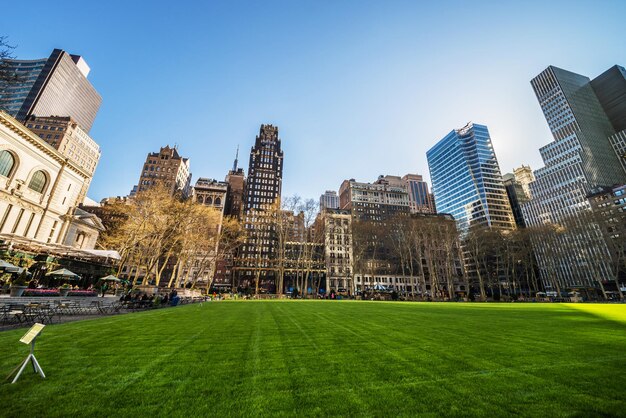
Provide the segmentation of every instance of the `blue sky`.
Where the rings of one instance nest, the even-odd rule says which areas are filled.
[[[240,145],[240,164],[247,171],[249,150],[262,123],[278,124],[285,154],[283,194],[317,198],[327,189],[336,190],[344,178],[373,182],[379,174],[428,174],[425,152],[451,130],[471,121],[488,125],[503,173],[525,163],[536,169],[542,165],[538,149],[552,139],[528,81],[550,64],[593,77],[615,64],[626,65],[626,1],[525,1],[521,2],[387,1],[235,1],[69,2],[29,1],[29,12],[15,10],[15,16],[4,20],[0,32],[18,46],[15,53],[21,60],[46,57],[54,47],[84,56],[91,69],[90,80],[104,98],[91,135],[102,147],[102,156],[88,195],[94,199],[127,194],[137,181],[147,153],[167,144],[178,144],[180,153],[191,158],[193,182],[199,177],[223,178],[232,164],[236,147]]]

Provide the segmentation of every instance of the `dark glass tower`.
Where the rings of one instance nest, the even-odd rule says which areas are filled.
[[[85,61],[79,55],[71,55],[61,49],[54,49],[51,55],[46,59],[23,61],[25,60],[6,60],[5,64],[9,72],[14,72],[18,77],[18,82],[0,87],[0,108],[22,122],[30,116],[53,116],[70,117],[77,122],[82,129],[87,132],[91,129],[102,100],[99,94],[87,79],[89,68]]]

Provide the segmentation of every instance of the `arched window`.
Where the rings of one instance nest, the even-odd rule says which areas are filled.
[[[203,202],[204,204],[204,197],[201,195],[199,195],[198,198],[198,202],[202,204]]]
[[[211,205],[213,204],[213,200],[212,197],[208,196],[210,197],[207,197],[205,201],[207,203],[205,204]]]
[[[32,190],[39,193],[43,193],[47,183],[47,178],[44,172],[40,170],[34,173],[28,187]]]
[[[15,159],[11,153],[5,150],[0,152],[0,175],[7,177],[10,175],[13,168],[15,164]]]
[[[220,204],[221,206],[221,198],[217,197],[215,200],[215,205],[219,206]]]

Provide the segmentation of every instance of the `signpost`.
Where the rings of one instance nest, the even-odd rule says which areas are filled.
[[[45,378],[45,375],[34,355],[34,349],[37,336],[38,337],[45,325],[36,322],[20,340],[22,343],[31,345],[30,353],[21,365],[17,367],[7,376],[7,381],[19,367],[17,374],[12,382],[12,384],[16,382],[25,368],[29,362],[32,362],[33,369],[35,373],[40,374],[42,378]]]

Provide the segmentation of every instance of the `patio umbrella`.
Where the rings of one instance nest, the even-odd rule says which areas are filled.
[[[45,275],[47,276],[51,276],[62,277],[68,280],[79,280],[80,276],[64,268],[50,272]]]
[[[20,272],[20,268],[14,265],[3,260],[0,260],[0,270],[2,270],[11,273]]]
[[[98,279],[101,281],[107,281],[118,282],[122,282],[122,280],[118,278],[117,277],[112,275],[109,275],[105,277]]]

